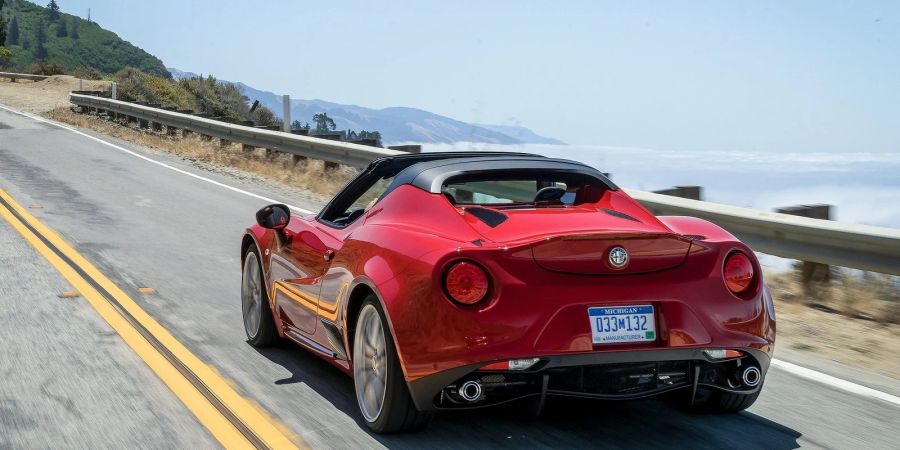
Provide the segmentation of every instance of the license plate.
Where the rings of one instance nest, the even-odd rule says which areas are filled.
[[[653,305],[640,305],[636,306],[588,307],[588,315],[591,323],[592,339],[593,344],[608,344],[652,341],[656,339],[655,319]]]

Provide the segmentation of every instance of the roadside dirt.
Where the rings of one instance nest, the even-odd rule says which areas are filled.
[[[79,86],[78,79],[72,76],[64,75],[57,75],[42,81],[34,82],[23,80],[12,83],[7,79],[0,79],[0,103],[26,112],[41,114],[59,107],[69,107],[68,94],[73,90],[77,90]],[[110,88],[111,82],[86,80],[83,82],[84,90],[106,90]]]
[[[899,379],[900,378],[900,325],[888,323],[895,320],[900,304],[894,287],[892,300],[878,299],[864,284],[832,283],[814,302],[806,298],[795,277],[789,273],[766,274],[776,303],[778,326],[777,348],[788,348]],[[176,154],[190,160],[221,167],[223,171],[244,171],[293,187],[308,191],[323,200],[335,192],[356,172],[352,169],[325,170],[321,162],[311,161],[294,165],[290,158],[283,155],[266,156],[263,150],[244,153],[238,145],[219,146],[216,141],[204,141],[196,137],[182,139],[128,127],[96,117],[73,113],[69,108],[68,93],[77,87],[77,79],[70,76],[55,76],[43,81],[10,83],[0,79],[0,103],[20,110],[43,115],[51,119],[90,129],[144,146]],[[85,89],[94,90],[107,89],[108,82],[85,81]],[[877,288],[883,292],[884,285]]]

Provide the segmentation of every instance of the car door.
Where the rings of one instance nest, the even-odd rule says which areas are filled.
[[[270,265],[273,282],[273,293],[276,314],[280,314],[287,327],[311,337],[315,333],[317,325],[317,305],[321,280],[328,268],[333,250],[327,246],[319,235],[321,232],[314,220],[301,219],[291,221],[284,231],[284,235],[272,256]]]

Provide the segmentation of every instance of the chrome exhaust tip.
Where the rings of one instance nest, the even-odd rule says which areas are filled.
[[[480,382],[471,380],[462,384],[458,392],[461,398],[469,402],[474,402],[480,399],[482,395],[482,387]]]
[[[749,387],[755,387],[760,383],[762,379],[760,370],[754,366],[750,366],[743,370],[742,376],[742,380],[745,385]]]

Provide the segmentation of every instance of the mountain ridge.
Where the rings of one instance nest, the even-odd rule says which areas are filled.
[[[313,114],[324,112],[336,122],[338,128],[355,130],[380,131],[384,143],[393,144],[406,142],[415,143],[443,143],[470,142],[504,144],[543,143],[563,143],[555,139],[541,136],[524,127],[485,125],[468,123],[417,108],[398,106],[377,109],[356,105],[343,104],[317,99],[291,99],[291,119],[305,123],[311,121]],[[257,100],[281,118],[283,108],[281,96],[268,91],[257,89],[242,82],[233,82],[250,100]],[[176,78],[201,76],[195,73],[169,68],[170,73]],[[504,128],[519,135],[514,137],[499,130]]]

